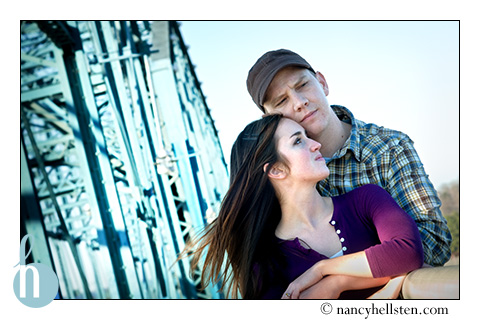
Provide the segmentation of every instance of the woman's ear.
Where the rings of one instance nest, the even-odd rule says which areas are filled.
[[[283,179],[286,177],[287,173],[284,166],[281,164],[276,164],[271,167],[269,171],[268,168],[269,164],[267,164],[269,163],[265,164],[263,168],[264,172],[266,172],[270,178],[275,179]]]

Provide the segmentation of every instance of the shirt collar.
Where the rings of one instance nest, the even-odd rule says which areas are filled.
[[[358,162],[361,158],[360,145],[360,138],[358,132],[359,128],[358,121],[354,117],[350,110],[345,107],[338,105],[331,105],[331,107],[334,111],[337,116],[340,120],[352,125],[350,136],[346,141],[341,149],[334,153],[331,159],[335,159],[343,157],[347,153],[348,149],[352,151]]]

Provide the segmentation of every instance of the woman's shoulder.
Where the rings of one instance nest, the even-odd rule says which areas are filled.
[[[356,188],[342,195],[333,198],[335,205],[340,206],[353,207],[355,211],[362,210],[366,210],[368,211],[371,206],[385,201],[389,201],[391,198],[390,194],[384,189],[380,186],[373,184],[367,184]]]
[[[355,197],[375,196],[384,195],[388,194],[388,192],[380,186],[373,184],[367,184],[356,188],[340,196],[341,197],[352,197],[357,198]]]
[[[374,184],[366,184],[355,189],[355,190],[366,193],[385,193],[386,191],[385,189],[378,185]]]

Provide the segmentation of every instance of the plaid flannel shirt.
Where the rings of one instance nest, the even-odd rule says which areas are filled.
[[[325,196],[334,196],[345,193],[365,184],[376,184],[386,189],[402,208],[415,220],[421,234],[424,250],[425,262],[434,266],[442,265],[449,260],[451,253],[450,249],[451,235],[446,222],[440,210],[441,202],[438,197],[437,193],[424,170],[423,165],[413,145],[413,141],[404,133],[378,126],[374,124],[367,124],[354,118],[352,113],[346,107],[331,105],[339,119],[352,125],[351,135],[340,150],[335,153],[331,159],[326,159],[330,174],[328,178],[319,182],[318,187],[319,192]]]

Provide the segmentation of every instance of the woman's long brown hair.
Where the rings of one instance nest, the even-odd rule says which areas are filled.
[[[201,282],[204,288],[210,282],[215,283],[220,281],[222,290],[232,297],[237,298],[238,291],[244,299],[257,299],[261,293],[261,279],[272,271],[272,261],[278,261],[274,232],[281,216],[280,205],[266,173],[271,166],[281,160],[276,151],[276,143],[274,135],[282,116],[278,115],[269,115],[246,126],[237,138],[232,148],[231,159],[230,187],[223,200],[218,216],[205,230],[202,236],[188,244],[183,254],[193,255],[191,271],[195,270],[201,259],[204,251],[207,250],[201,273]],[[268,163],[268,169],[264,171],[264,165]]]

